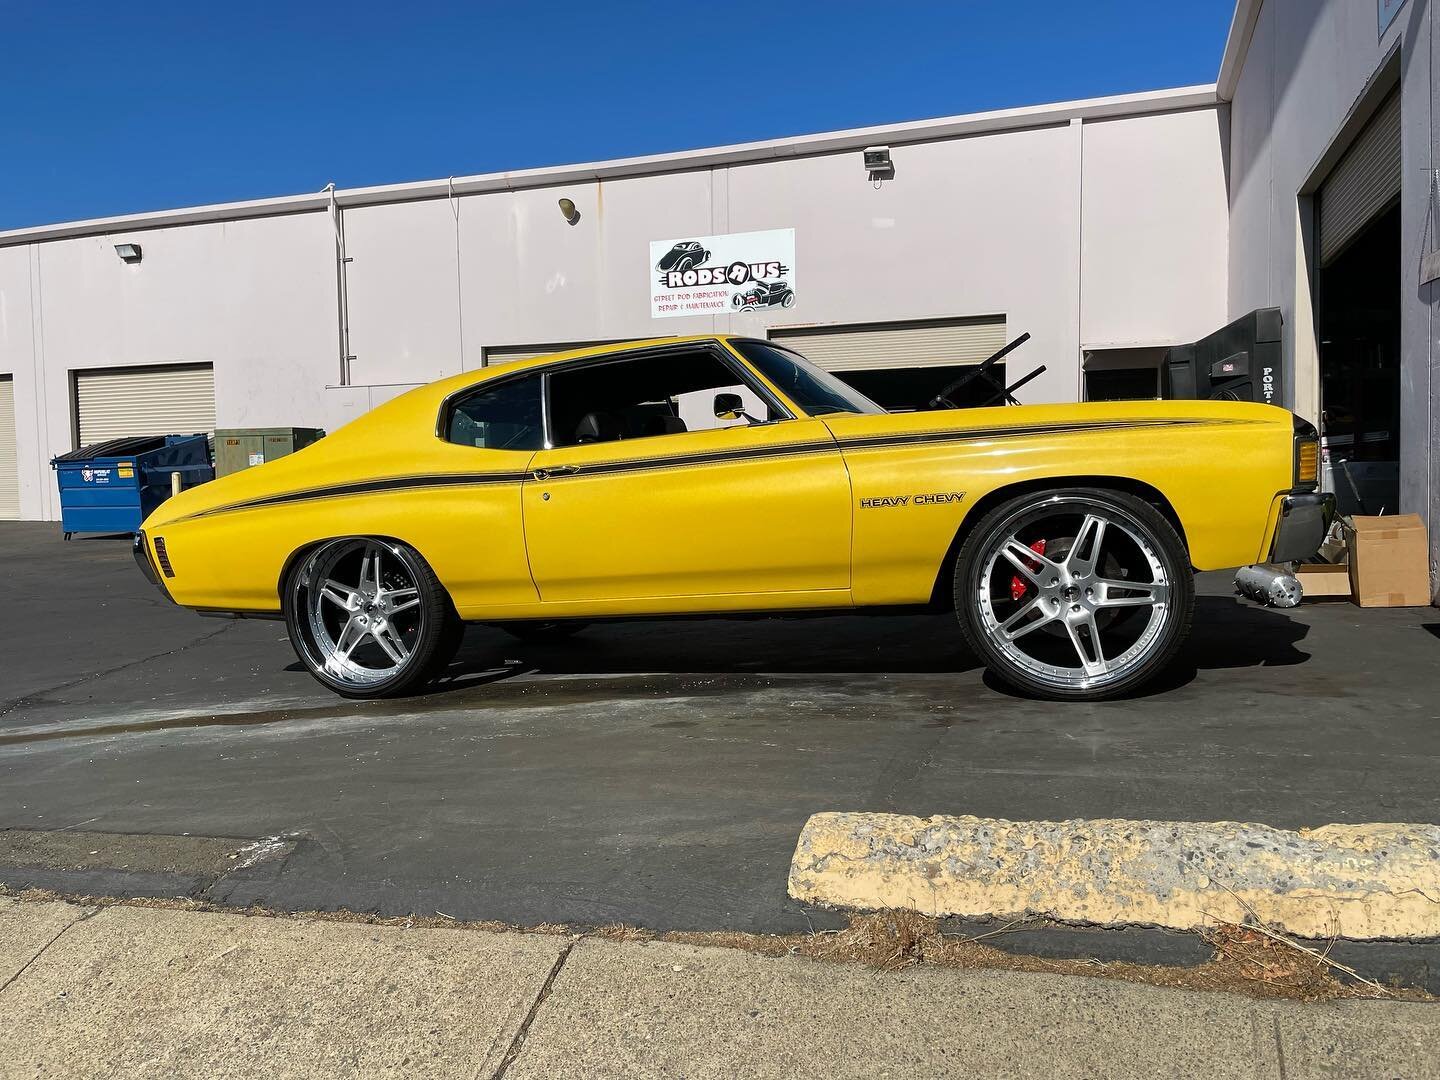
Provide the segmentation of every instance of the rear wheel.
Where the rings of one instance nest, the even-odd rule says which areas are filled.
[[[392,697],[410,691],[427,680],[444,651],[458,646],[460,623],[442,586],[424,559],[406,544],[374,538],[346,538],[323,543],[297,565],[286,585],[283,606],[290,639],[300,660],[317,680],[343,696],[358,698]]]
[[[955,608],[968,643],[995,675],[1028,694],[1051,699],[1096,700],[1120,695],[1148,681],[1170,663],[1188,632],[1193,611],[1194,587],[1187,551],[1171,523],[1151,505],[1126,493],[1100,489],[1078,488],[1019,496],[989,512],[968,537],[956,562]]]

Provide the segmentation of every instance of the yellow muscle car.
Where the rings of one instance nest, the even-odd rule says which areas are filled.
[[[1310,425],[1270,406],[1204,401],[1065,404],[890,414],[789,349],[765,340],[711,336],[604,346],[469,372],[408,392],[292,456],[183,492],[158,508],[135,539],[140,567],[177,603],[207,614],[284,619],[298,656],[317,679],[343,696],[378,697],[412,691],[451,662],[467,622],[495,623],[522,637],[561,636],[604,618],[908,607],[953,607],[966,642],[997,676],[1028,693],[1059,699],[1093,699],[1123,694],[1153,676],[1172,659],[1187,633],[1193,611],[1193,570],[1303,558],[1317,549],[1334,503],[1316,492],[1316,434]]]

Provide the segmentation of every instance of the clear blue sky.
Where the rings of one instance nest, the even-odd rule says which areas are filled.
[[[954,0],[950,3],[736,0],[723,3],[477,3],[449,5],[359,0],[339,4],[79,3],[0,0],[4,55],[0,63],[0,228],[316,190],[331,181],[345,187],[607,158],[1214,81],[1233,0],[1029,0]]]

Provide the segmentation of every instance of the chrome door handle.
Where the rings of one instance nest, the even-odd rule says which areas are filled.
[[[580,471],[580,467],[572,464],[567,464],[548,468],[536,469],[532,474],[534,479],[541,481],[559,476],[572,475]]]

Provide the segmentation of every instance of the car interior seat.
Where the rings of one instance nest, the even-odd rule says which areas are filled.
[[[618,418],[612,414],[604,412],[590,412],[583,417],[576,428],[574,442],[578,444],[585,444],[615,441],[623,438],[623,428]]]

